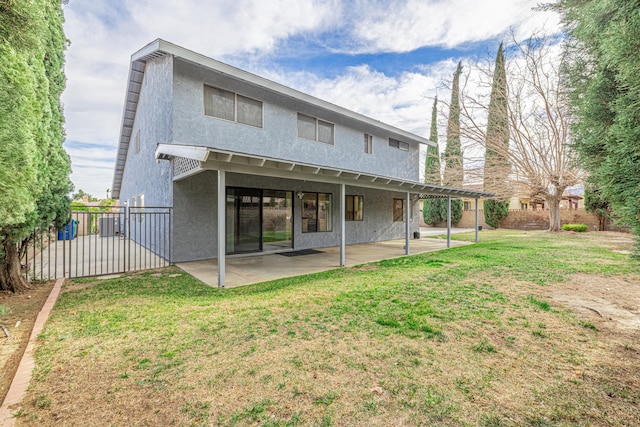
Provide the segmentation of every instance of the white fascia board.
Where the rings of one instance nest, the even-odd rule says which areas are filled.
[[[415,142],[436,148],[437,144],[427,139],[396,127],[379,121],[315,97],[272,81],[184,48],[161,39],[157,39],[141,49],[132,55],[132,62],[136,60],[141,59],[158,52],[166,53],[203,67],[228,75],[234,78],[282,95],[334,112],[349,118],[383,130],[401,138],[406,138],[410,142]]]
[[[158,144],[155,153],[155,158],[159,159],[162,155],[167,156],[188,158],[202,162],[207,160],[209,153],[209,148],[198,146],[193,146],[170,144]]]

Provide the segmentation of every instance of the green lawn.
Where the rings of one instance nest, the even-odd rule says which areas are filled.
[[[639,281],[638,263],[616,250],[628,248],[629,242],[613,243],[606,235],[566,233],[483,231],[479,244],[232,289],[211,289],[174,267],[102,281],[78,279],[67,284],[41,338],[34,379],[17,421],[19,425],[200,425],[326,426],[463,425],[473,426],[640,425],[639,346],[631,334],[611,337],[593,322],[579,318],[547,297],[553,286],[578,274]],[[626,358],[617,357],[623,346]],[[473,235],[455,237],[472,240]]]

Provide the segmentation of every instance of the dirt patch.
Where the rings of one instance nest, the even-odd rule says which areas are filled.
[[[581,318],[594,324],[599,329],[606,329],[610,331],[635,332],[640,332],[640,276],[634,275],[627,275],[623,277],[610,276],[604,277],[585,274],[574,274],[566,281],[541,290],[555,301],[575,311]],[[633,248],[633,236],[627,233],[609,232],[585,233],[579,236],[606,248],[615,253],[630,254]]]
[[[50,293],[55,281],[51,281],[46,283],[33,285],[33,289],[20,294],[13,294],[9,292],[0,292],[0,305],[6,307],[11,311],[7,314],[0,315],[0,324],[6,327],[10,336],[6,337],[5,331],[0,330],[0,401],[4,400],[28,342],[36,318]]]
[[[576,311],[580,317],[593,323],[599,328],[609,328],[640,331],[640,278],[601,277],[582,274],[575,274],[569,281],[555,285],[549,290],[551,298],[563,305]]]

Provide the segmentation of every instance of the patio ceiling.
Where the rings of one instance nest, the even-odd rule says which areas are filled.
[[[205,170],[217,170],[221,169],[230,172],[329,183],[349,185],[391,191],[406,192],[427,196],[464,198],[487,198],[494,197],[491,193],[426,184],[416,181],[402,180],[378,175],[297,162],[199,146],[167,144],[158,144],[155,154],[156,159],[163,160],[169,160],[174,159],[188,165],[176,171],[174,166],[174,180],[180,180]]]

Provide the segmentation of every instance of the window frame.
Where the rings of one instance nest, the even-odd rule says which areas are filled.
[[[304,233],[329,232],[333,231],[333,193],[309,192],[307,193],[303,193],[301,200],[301,232]],[[321,219],[321,196],[324,196],[325,211],[324,212],[324,229],[320,229]],[[306,207],[307,200],[315,203],[314,211]],[[315,225],[314,229],[309,229],[309,222],[310,220],[314,221]],[[309,213],[313,213],[312,217],[306,217],[304,216]],[[329,208],[326,209],[327,200]],[[305,224],[307,228],[305,231]]]
[[[134,139],[134,154],[138,154],[140,151],[140,131],[139,128],[136,132]]]
[[[297,112],[296,121],[296,131],[297,137],[307,140],[318,142],[329,145],[335,146],[335,123],[312,116],[303,113]],[[306,136],[301,134],[300,129],[299,123],[310,123],[312,120],[314,123],[314,138],[310,138]],[[330,141],[325,141],[320,139],[320,129],[321,125],[330,128],[331,132],[330,137]],[[312,119],[307,121],[299,119],[302,117],[308,119]]]
[[[389,137],[389,146],[393,148],[399,149],[399,150],[408,152],[409,150],[409,145],[407,142],[401,141],[397,139]]]
[[[368,133],[364,133],[364,153],[372,155],[373,153],[373,135]]]
[[[404,222],[405,220],[406,213],[405,208],[405,200],[400,198],[393,198],[393,222]],[[397,212],[398,206],[398,202],[400,205],[400,215],[398,216]]]
[[[345,195],[345,221],[364,221],[364,195]],[[349,210],[349,200],[351,200],[351,210]],[[359,200],[358,208],[356,208],[356,200]]]
[[[203,84],[203,112],[205,116],[214,118],[228,122],[249,126],[253,128],[264,129],[264,102],[261,100],[218,87],[206,84]],[[208,114],[207,109],[207,88],[228,93],[233,95],[233,119],[217,116],[212,114]],[[246,99],[260,104],[260,114],[259,125],[253,124],[238,120],[238,98]]]

